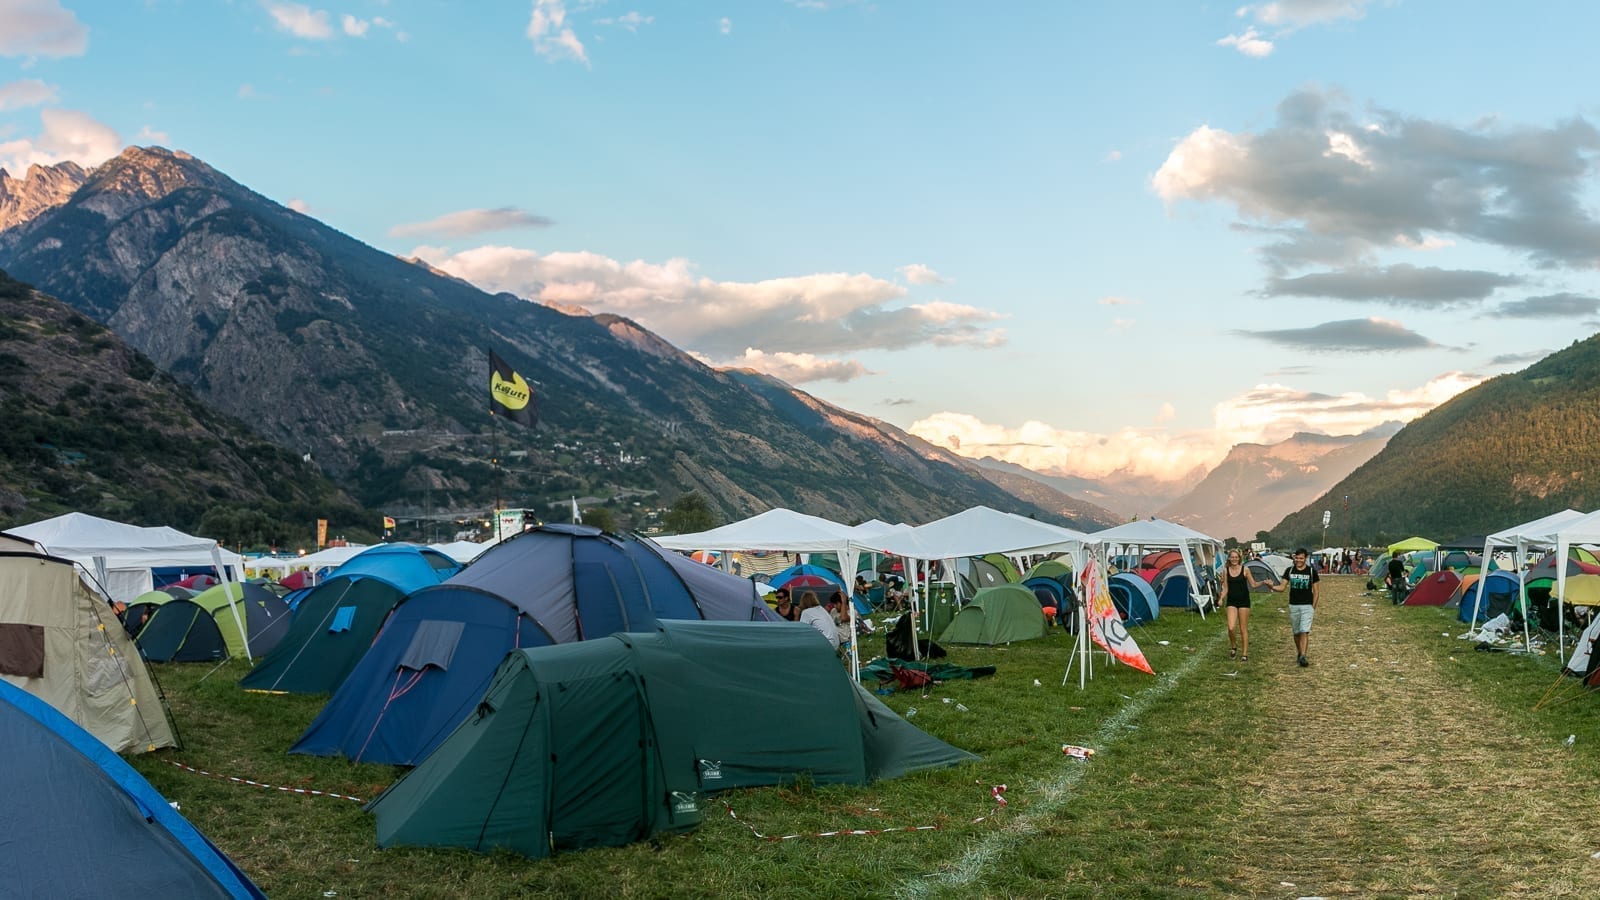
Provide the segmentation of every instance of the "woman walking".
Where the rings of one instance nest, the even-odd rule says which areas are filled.
[[[1240,550],[1229,550],[1224,575],[1227,625],[1230,644],[1229,659],[1238,657],[1243,661],[1248,662],[1248,622],[1252,599],[1251,590],[1263,585],[1243,563]]]

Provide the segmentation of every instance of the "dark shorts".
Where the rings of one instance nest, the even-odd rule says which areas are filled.
[[[1252,598],[1248,595],[1242,598],[1228,597],[1225,605],[1231,608],[1246,609],[1250,609],[1252,605]]]

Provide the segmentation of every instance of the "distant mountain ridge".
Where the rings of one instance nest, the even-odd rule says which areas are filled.
[[[1190,492],[1162,509],[1157,516],[1181,523],[1217,537],[1234,537],[1247,542],[1322,494],[1377,453],[1402,426],[1397,422],[1389,422],[1357,435],[1331,436],[1302,432],[1274,444],[1245,443],[1234,446],[1225,458]]]
[[[1472,388],[1407,424],[1391,438],[1385,448],[1321,495],[1271,528],[1272,539],[1280,545],[1320,541],[1322,511],[1333,513],[1327,536],[1329,543],[1383,544],[1415,534],[1441,541],[1506,528],[1568,507],[1586,511],[1600,506],[1600,334],[1575,343],[1517,373],[1500,375]]]
[[[1205,477],[1208,469],[1199,465],[1178,479],[1166,480],[1124,472],[1115,472],[1101,478],[1042,472],[991,457],[972,460],[985,471],[1024,477],[1104,511],[1113,525],[1154,515],[1155,511],[1184,495]]]
[[[923,521],[980,503],[1078,525],[1060,501],[1019,499],[983,477],[967,462],[871,419],[830,406],[779,382],[712,370],[627,318],[586,315],[487,292],[361,243],[261,196],[186,153],[135,146],[94,170],[62,201],[57,195],[74,179],[70,171],[11,194],[30,197],[0,236],[0,265],[108,325],[212,407],[238,417],[279,446],[307,454],[367,504],[387,510],[481,509],[499,497],[505,505],[534,507],[573,494],[634,498],[669,500],[682,489],[699,488],[726,518],[784,505],[842,520],[871,518]],[[486,410],[487,352],[492,347],[532,383],[540,400],[541,426],[494,434]],[[487,461],[504,460],[498,480]]]

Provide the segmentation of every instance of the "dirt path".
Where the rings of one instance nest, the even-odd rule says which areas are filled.
[[[1271,896],[1600,896],[1600,863],[1589,859],[1600,838],[1568,805],[1573,801],[1554,786],[1593,776],[1576,772],[1545,742],[1521,734],[1502,716],[1474,708],[1444,670],[1451,663],[1415,651],[1415,631],[1390,626],[1396,617],[1424,611],[1396,609],[1380,599],[1364,597],[1360,578],[1329,579],[1312,634],[1309,670],[1295,666],[1281,602],[1257,603],[1250,666],[1265,683],[1255,699],[1260,753],[1236,770],[1237,817],[1217,824],[1233,836],[1235,883],[1241,893]]]

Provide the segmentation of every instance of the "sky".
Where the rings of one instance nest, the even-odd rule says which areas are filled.
[[[1278,441],[1299,430],[1342,435],[1416,416],[1490,376],[1515,371],[1600,329],[1599,58],[1600,8],[1586,2],[1488,3],[1471,0],[1282,0],[1259,4],[789,0],[339,0],[0,0],[0,165],[19,178],[31,163],[100,163],[131,143],[191,152],[252,189],[392,254],[418,257],[487,289],[631,317],[709,364],[766,370],[827,401],[890,422],[941,445],[1064,474],[1172,478],[1219,461],[1234,443]]]

